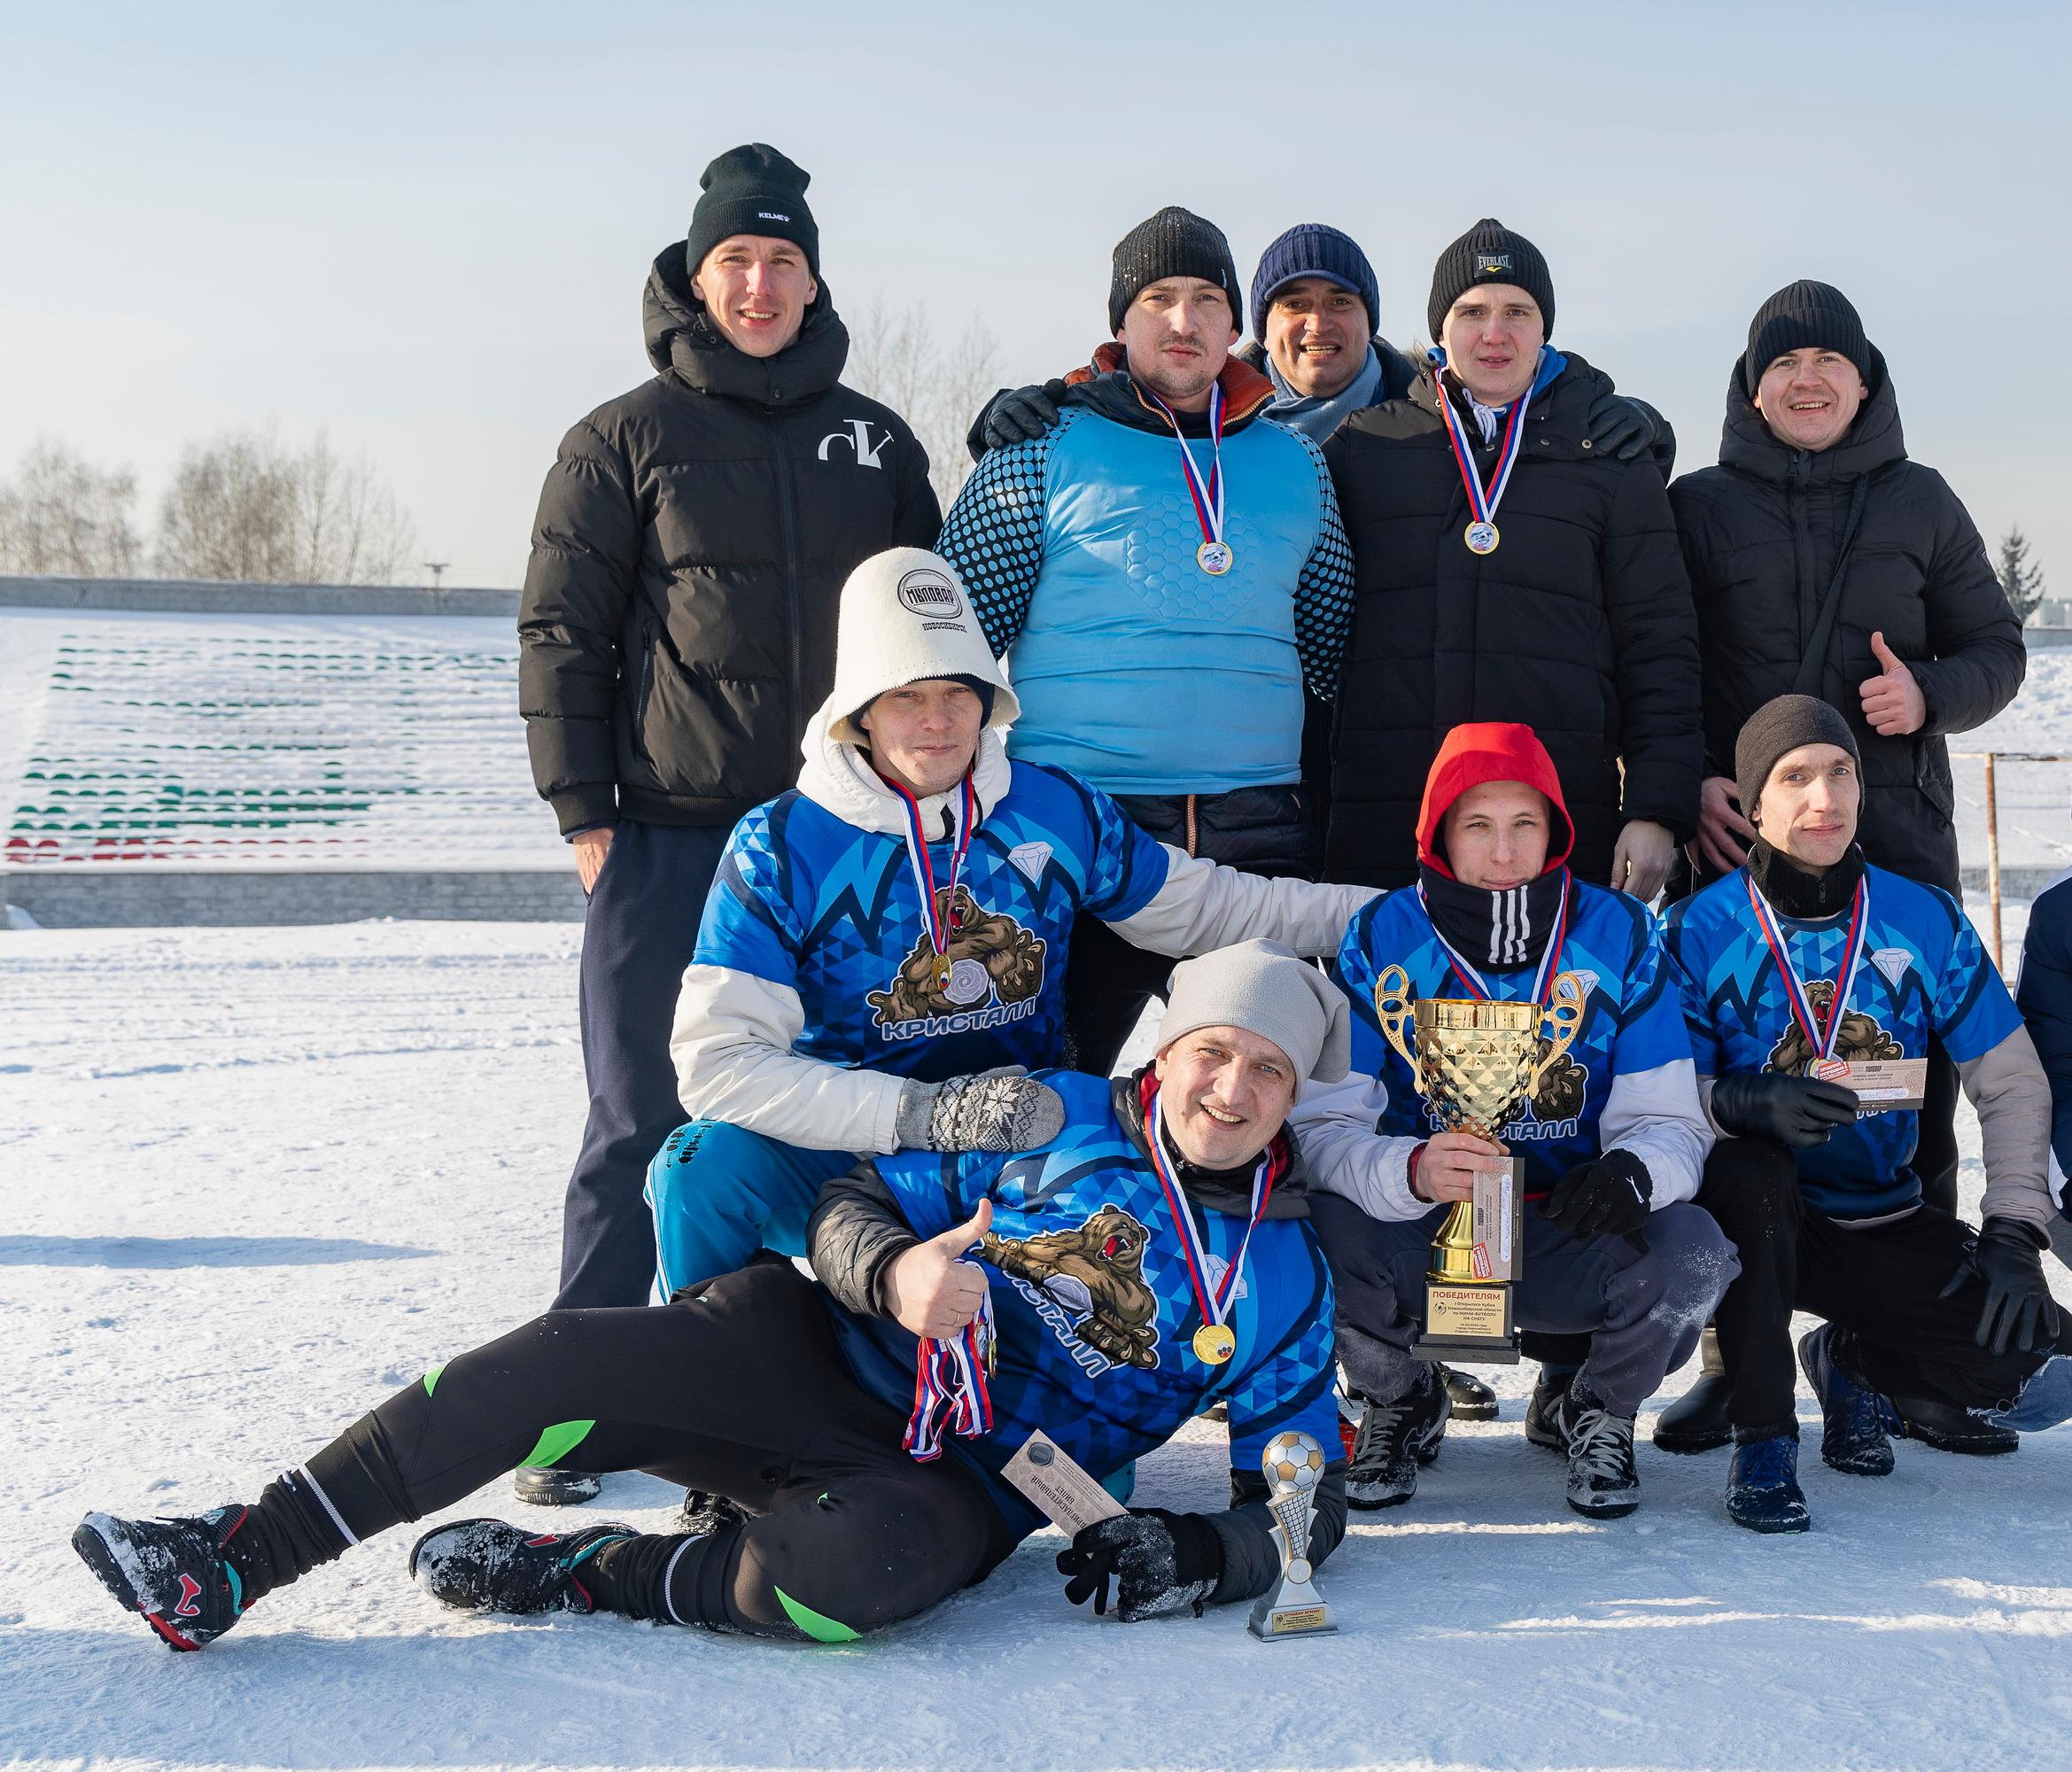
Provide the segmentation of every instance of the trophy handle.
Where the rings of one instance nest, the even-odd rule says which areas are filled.
[[[1375,988],[1374,999],[1377,1015],[1385,1038],[1415,1076],[1416,1066],[1412,1050],[1404,1035],[1404,1030],[1412,1019],[1414,999],[1410,997],[1408,974],[1402,967],[1392,964],[1379,975]]]
[[[1527,1095],[1536,1094],[1542,1079],[1568,1051],[1578,1034],[1587,1014],[1587,989],[1583,980],[1574,972],[1563,971],[1554,978],[1543,1014],[1543,1022],[1550,1027],[1547,1053],[1532,1066]]]

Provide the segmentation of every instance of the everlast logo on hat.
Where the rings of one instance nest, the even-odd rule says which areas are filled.
[[[1476,256],[1474,272],[1477,279],[1496,276],[1509,276],[1512,271],[1512,259],[1509,253],[1479,253]]]
[[[947,576],[931,569],[922,568],[909,571],[899,579],[896,595],[900,604],[912,613],[929,618],[927,627],[961,627],[964,608],[958,588]]]

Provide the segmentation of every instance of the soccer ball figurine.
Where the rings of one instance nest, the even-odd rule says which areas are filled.
[[[1276,1434],[1264,1448],[1261,1459],[1262,1473],[1273,1490],[1291,1489],[1303,1494],[1314,1489],[1323,1473],[1326,1463],[1323,1449],[1314,1438],[1304,1433],[1291,1432]]]

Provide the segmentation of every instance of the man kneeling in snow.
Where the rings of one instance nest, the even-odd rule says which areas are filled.
[[[1085,1527],[1058,1558],[1068,1597],[1135,1620],[1262,1595],[1280,1575],[1259,1459],[1277,1434],[1305,1431],[1336,1453],[1331,1286],[1284,1123],[1303,1077],[1341,1077],[1348,1052],[1345,1003],[1322,974],[1272,944],[1253,941],[1177,967],[1153,1063],[1127,1079],[1046,1073],[1067,1111],[1062,1131],[1021,1156],[909,1154],[868,1161],[826,1189],[808,1232],[819,1286],[782,1260],[761,1260],[667,1306],[556,1311],[426,1373],[245,1504],[167,1521],[89,1514],[72,1543],[113,1597],[176,1650],[198,1649],[232,1627],[254,1601],[384,1529],[448,1506],[531,1457],[601,1472],[635,1467],[750,1501],[755,1517],[701,1534],[643,1535],[616,1524],[553,1535],[487,1519],[446,1523],[417,1540],[408,1560],[417,1584],[452,1606],[511,1613],[592,1612],[772,1636],[838,1642],[912,1616],[991,1572],[1042,1519],[1000,1473],[1036,1428],[1100,1480],[1160,1445],[1214,1401],[1228,1403],[1234,1505],[1209,1515],[1138,1509]],[[1334,1458],[1322,1476],[1308,1556],[1321,1562],[1344,1533],[1344,1462]]]

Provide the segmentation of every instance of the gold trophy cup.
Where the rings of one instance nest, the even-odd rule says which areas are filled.
[[[1494,1140],[1568,1050],[1585,1018],[1587,986],[1574,972],[1556,975],[1545,1005],[1470,999],[1411,998],[1406,970],[1392,964],[1377,978],[1374,1000],[1383,1032],[1411,1071],[1415,1086],[1441,1127]],[[1508,1174],[1477,1177],[1473,1199],[1455,1202],[1435,1240],[1428,1277],[1424,1327],[1411,1347],[1416,1357],[1434,1362],[1513,1364],[1519,1356],[1511,1294],[1521,1267],[1523,1166],[1514,1156]],[[1543,1022],[1548,1028],[1544,1052],[1540,1051]],[[1405,1038],[1406,1027],[1415,1033],[1415,1048]]]

